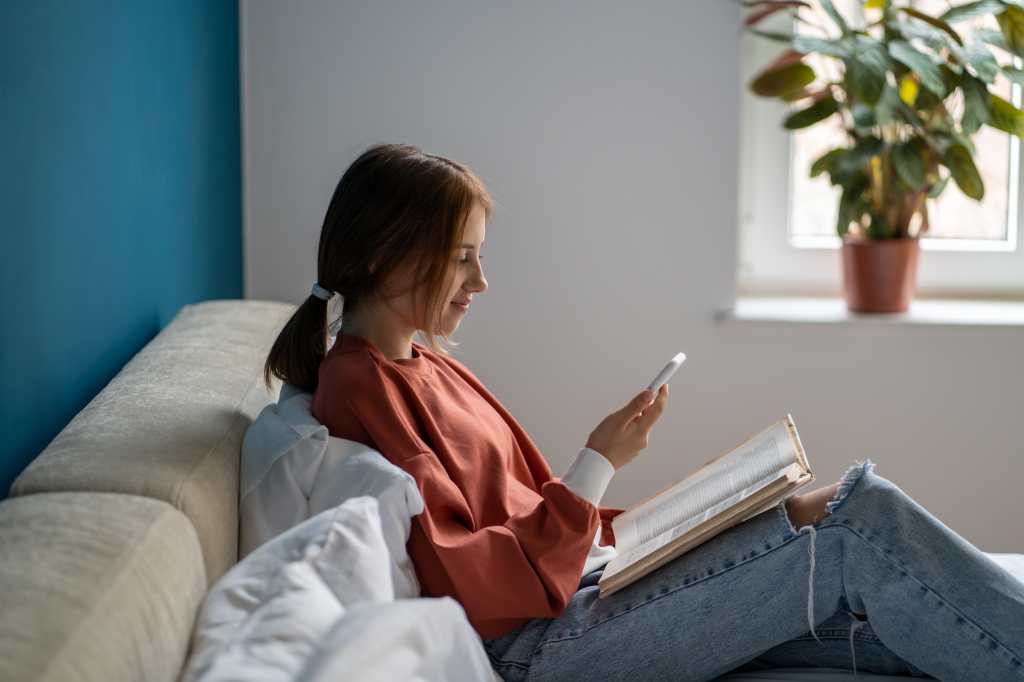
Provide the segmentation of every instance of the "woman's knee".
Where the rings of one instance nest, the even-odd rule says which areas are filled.
[[[853,496],[865,503],[875,511],[906,505],[913,502],[912,498],[895,483],[874,471],[875,464],[870,458],[850,466],[840,479],[838,488],[833,496],[825,505],[826,511],[830,514],[842,509]]]
[[[840,484],[837,482],[832,484],[804,494],[793,496],[786,501],[786,509],[791,522],[795,528],[800,528],[806,525],[816,523],[828,515],[826,504],[835,494]]]

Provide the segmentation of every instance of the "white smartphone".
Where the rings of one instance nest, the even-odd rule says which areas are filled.
[[[667,383],[674,373],[676,372],[686,359],[685,353],[681,352],[675,355],[656,376],[648,387],[657,394],[658,391],[663,384]]]

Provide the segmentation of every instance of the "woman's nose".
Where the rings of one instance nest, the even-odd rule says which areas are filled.
[[[479,270],[477,276],[472,278],[469,283],[473,290],[473,291],[482,292],[486,290],[488,286],[487,281],[483,274],[482,270]]]

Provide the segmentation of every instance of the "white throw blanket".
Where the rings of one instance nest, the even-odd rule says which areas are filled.
[[[298,680],[463,680],[500,681],[460,604],[449,597],[396,600],[391,576],[397,571],[375,497],[361,496],[319,514],[260,546],[219,580],[207,594],[199,614],[193,638],[193,652],[182,678],[183,682],[208,682],[227,680],[293,681]]]

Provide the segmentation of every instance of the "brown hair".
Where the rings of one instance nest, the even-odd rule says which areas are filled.
[[[344,173],[336,187],[326,213],[318,244],[317,283],[343,297],[342,317],[379,292],[383,282],[410,258],[416,265],[413,289],[414,304],[424,292],[427,298],[426,341],[426,345],[437,353],[448,354],[438,341],[436,332],[447,303],[444,299],[454,265],[451,257],[463,238],[466,220],[475,202],[480,204],[489,218],[492,207],[492,200],[483,182],[466,166],[444,157],[423,152],[416,146],[401,144],[375,144],[361,154]],[[263,373],[268,390],[274,376],[305,391],[315,392],[318,382],[319,367],[326,354],[328,334],[327,301],[309,294],[286,323],[269,352]],[[443,333],[444,342],[453,343]]]

